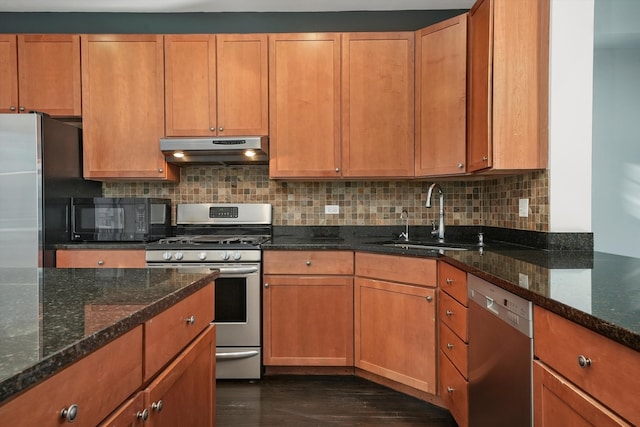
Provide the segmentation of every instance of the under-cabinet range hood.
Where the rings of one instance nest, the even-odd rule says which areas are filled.
[[[233,136],[229,137],[208,137],[160,138],[160,148],[168,162],[180,165],[202,164],[226,166],[237,165],[263,165],[268,164],[268,136]]]

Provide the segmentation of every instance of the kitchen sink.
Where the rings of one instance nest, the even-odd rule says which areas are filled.
[[[386,242],[380,243],[381,246],[390,247],[409,249],[436,250],[465,251],[471,249],[476,249],[478,245],[468,244],[459,244],[443,242],[410,242],[395,241],[393,242]]]

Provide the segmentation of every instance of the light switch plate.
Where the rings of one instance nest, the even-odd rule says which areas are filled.
[[[529,203],[529,199],[519,199],[519,217],[528,217]]]
[[[339,205],[325,205],[325,214],[339,214]]]

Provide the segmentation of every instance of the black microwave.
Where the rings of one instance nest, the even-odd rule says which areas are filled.
[[[72,198],[70,211],[71,241],[101,242],[112,241],[132,241],[147,242],[157,240],[170,235],[171,223],[171,203],[170,199],[152,198]]]

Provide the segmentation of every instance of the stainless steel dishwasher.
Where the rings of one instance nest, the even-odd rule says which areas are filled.
[[[473,275],[468,274],[468,332],[469,426],[516,427],[532,425],[532,303]]]

